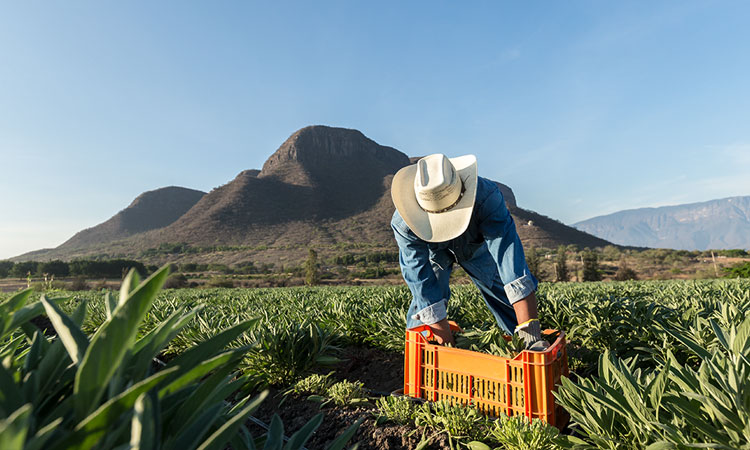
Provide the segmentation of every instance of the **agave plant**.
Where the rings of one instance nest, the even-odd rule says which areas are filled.
[[[527,417],[520,415],[511,417],[503,416],[494,421],[489,425],[488,434],[492,441],[500,444],[500,449],[506,450],[554,450],[559,449],[563,441],[560,437],[557,429],[546,424],[540,420],[536,419],[531,421]]]
[[[416,411],[413,401],[407,397],[403,396],[385,396],[377,399],[376,404],[377,409],[375,415],[377,423],[381,423],[389,421],[401,425],[413,422]]]
[[[299,379],[316,367],[333,365],[341,361],[335,355],[340,349],[334,345],[335,336],[328,330],[320,326],[316,322],[306,319],[299,321],[284,317],[276,317],[272,319],[266,315],[263,325],[248,333],[246,341],[254,347],[246,355],[246,368],[253,373],[254,377],[265,383],[273,385],[281,385]]]
[[[570,441],[582,448],[693,448],[697,445],[712,448],[746,448],[748,373],[744,318],[750,307],[750,282],[744,280],[684,282],[639,282],[584,284],[564,283],[539,285],[540,319],[545,327],[565,330],[574,352],[569,348],[569,363],[578,365],[580,376],[564,382],[560,394],[578,427],[581,442]],[[227,345],[236,349],[246,347],[245,357],[238,365],[247,378],[270,367],[279,383],[287,386],[333,358],[338,345],[367,345],[392,351],[403,349],[403,331],[410,294],[404,287],[358,287],[237,290],[218,289],[170,291],[160,294],[142,320],[139,329],[95,405],[96,409],[141,381],[164,371],[151,366],[150,354],[170,352],[177,358],[212,338],[221,329],[231,329],[264,311],[266,316]],[[24,433],[23,446],[46,433],[55,433],[53,443],[80,423],[73,401],[76,374],[99,329],[112,319],[120,301],[93,291],[75,295],[88,301],[85,307],[74,301],[45,298],[46,302],[27,303],[28,294],[0,295],[0,362],[0,418],[4,436],[16,436],[0,443],[0,449]],[[489,346],[497,337],[494,323],[474,286],[454,286],[449,314]],[[149,411],[164,411],[159,391],[153,388],[115,421],[117,425],[127,422],[115,441],[128,443],[134,417],[149,417]],[[67,318],[54,323],[58,338],[44,336],[27,320],[50,309],[50,319],[55,315],[53,306],[66,312]],[[153,333],[163,335],[168,329],[178,333],[157,353],[158,344],[137,344]],[[85,345],[79,333],[64,330],[70,320],[89,336]],[[174,394],[198,388],[193,381]],[[60,432],[53,427],[41,430],[61,418]],[[239,380],[230,370],[226,375],[229,383]],[[200,377],[205,379],[220,370],[215,367]],[[213,356],[229,351],[223,347],[215,349]],[[39,391],[39,400],[31,401],[30,393]],[[210,426],[211,433],[224,422],[220,420]],[[171,381],[169,373],[157,386]],[[498,445],[484,433],[488,444]],[[517,424],[520,435],[528,430]],[[165,329],[163,322],[176,321]],[[176,368],[174,359],[166,369]],[[262,437],[255,444],[266,445]],[[506,431],[514,436],[513,425]],[[164,435],[161,425],[155,428]]]
[[[0,303],[0,389],[0,449],[152,449],[224,449],[228,443],[235,449],[255,449],[256,441],[245,428],[244,421],[261,403],[268,392],[227,402],[245,381],[235,373],[249,346],[225,350],[228,344],[253,327],[258,320],[245,320],[214,335],[171,360],[162,368],[154,365],[153,360],[194,316],[198,310],[178,309],[143,336],[138,337],[139,328],[168,274],[166,266],[141,283],[136,273],[132,270],[124,280],[118,301],[108,295],[104,303],[106,319],[90,338],[81,329],[88,305],[84,300],[71,315],[64,314],[58,305],[65,299],[41,297],[39,302],[27,304],[31,291],[21,292]],[[54,327],[56,338],[46,336],[28,321],[42,312],[46,313]],[[295,434],[285,448],[300,448],[319,424],[319,418]],[[267,448],[275,448],[276,426],[258,440]],[[347,439],[335,442],[340,449],[355,431],[348,430]]]
[[[667,349],[667,358],[654,370],[645,372],[638,368],[634,360],[621,360],[606,352],[601,358],[598,377],[574,383],[566,379],[556,395],[560,403],[568,410],[589,443],[599,448],[619,449],[623,448],[674,449],[703,448],[740,449],[750,448],[750,316],[741,323],[723,330],[715,321],[709,321],[716,343],[709,351],[687,333],[680,333],[668,328],[663,330],[691,351],[701,361],[697,369],[680,363],[671,351]]]

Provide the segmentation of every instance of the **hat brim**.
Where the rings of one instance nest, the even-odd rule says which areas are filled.
[[[443,242],[456,238],[466,230],[470,221],[475,201],[477,184],[477,164],[475,155],[467,155],[449,159],[462,181],[465,189],[463,196],[455,206],[446,212],[438,213],[431,213],[423,210],[418,203],[414,189],[414,181],[417,170],[416,164],[404,167],[395,174],[392,182],[391,191],[392,200],[399,213],[411,230],[420,238],[429,242]]]

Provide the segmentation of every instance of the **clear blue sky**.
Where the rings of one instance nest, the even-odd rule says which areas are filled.
[[[175,184],[206,191],[230,181],[243,169],[258,168],[293,131],[314,123],[358,129],[380,144],[392,146],[412,156],[440,152],[453,156],[472,152],[478,156],[480,174],[511,185],[521,206],[569,223],[623,209],[694,202],[750,193],[750,1],[504,2],[342,2],[26,1],[0,5],[0,258],[62,243],[76,232],[107,220],[144,191]]]

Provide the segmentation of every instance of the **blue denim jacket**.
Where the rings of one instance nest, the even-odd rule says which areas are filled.
[[[394,212],[391,224],[399,248],[402,276],[413,294],[412,309],[421,323],[431,324],[447,318],[445,290],[440,286],[435,271],[448,270],[455,261],[477,281],[489,287],[499,283],[503,288],[510,304],[522,299],[536,290],[538,282],[528,269],[520,239],[516,231],[515,224],[505,204],[503,196],[494,182],[479,176],[475,203],[469,226],[463,234],[450,241],[436,243],[423,241],[411,231],[398,212]]]

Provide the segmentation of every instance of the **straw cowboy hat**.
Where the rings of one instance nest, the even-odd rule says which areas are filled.
[[[412,231],[420,238],[429,242],[443,242],[456,238],[466,230],[470,221],[475,200],[477,184],[477,164],[475,155],[467,155],[449,159],[444,154],[432,154],[421,159],[415,164],[400,169],[393,178],[391,192],[393,203],[401,216]]]

